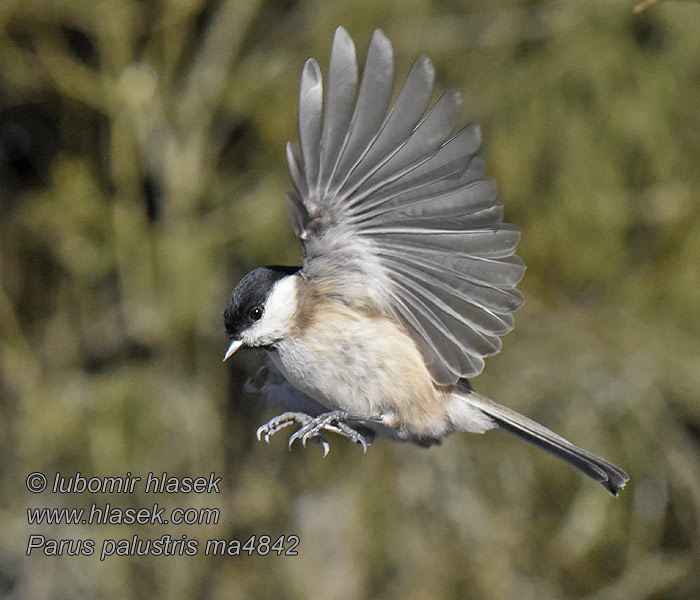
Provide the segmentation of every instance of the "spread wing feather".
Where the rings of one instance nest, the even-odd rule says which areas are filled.
[[[325,117],[323,122],[322,145],[323,158],[319,177],[320,181],[329,182],[341,153],[354,112],[358,81],[358,72],[355,47],[348,33],[343,29],[339,29],[336,33],[329,65],[328,85],[326,92]]]
[[[312,190],[318,181],[320,147],[321,119],[323,102],[322,98],[323,90],[320,68],[314,59],[309,59],[304,66],[301,79],[298,111],[299,133],[299,139],[303,161],[303,170],[305,177],[305,187]]]
[[[346,303],[373,305],[401,323],[418,346],[436,383],[448,385],[481,372],[485,357],[500,351],[501,337],[513,327],[513,313],[523,301],[516,287],[524,272],[525,266],[515,254],[520,232],[503,221],[503,206],[497,202],[496,182],[484,176],[484,160],[477,154],[481,140],[479,127],[471,123],[454,134],[462,102],[457,91],[445,92],[429,110],[435,72],[427,56],[418,58],[392,108],[388,109],[394,88],[394,64],[391,44],[379,29],[373,33],[359,87],[355,47],[347,32],[339,27],[333,41],[324,103],[320,69],[313,59],[307,61],[302,74],[299,103],[299,152],[289,143],[286,154],[295,191],[287,197],[293,225],[304,246],[304,274],[311,279],[327,280]]]
[[[336,167],[333,173],[329,175],[329,192],[331,181],[336,189],[343,187],[347,178],[353,171],[377,135],[383,121],[392,96],[394,84],[394,73],[393,50],[389,41],[380,31],[375,31],[370,43],[359,91],[350,124],[345,136],[342,153],[336,157]],[[332,55],[336,53],[337,39],[349,35],[340,27],[334,39]],[[333,118],[329,113],[328,118]]]

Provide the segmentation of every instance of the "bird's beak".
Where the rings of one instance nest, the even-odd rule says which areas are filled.
[[[238,350],[243,344],[242,340],[233,340],[228,347],[228,348],[223,359],[223,363]]]

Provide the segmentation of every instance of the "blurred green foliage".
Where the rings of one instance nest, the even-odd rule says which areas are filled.
[[[666,1],[635,17],[632,2],[412,1],[230,0],[3,0],[0,4],[0,339],[0,596],[7,598],[263,598],[690,599],[700,595],[700,6]],[[504,435],[456,436],[430,450],[378,442],[366,456],[340,439],[324,461],[317,447],[288,452],[282,435],[268,446],[254,442],[255,428],[274,412],[240,390],[259,358],[253,351],[222,367],[225,340],[220,314],[238,277],[257,264],[299,262],[299,248],[286,218],[284,142],[295,137],[296,93],[302,62],[313,54],[325,70],[333,29],[341,23],[350,29],[362,57],[373,28],[382,27],[395,45],[399,73],[406,73],[417,54],[426,53],[436,62],[439,92],[456,85],[464,93],[466,118],[481,122],[489,173],[498,179],[508,219],[524,231],[520,252],[530,267],[522,285],[527,300],[500,355],[490,360],[474,386],[626,468],[633,479],[618,500],[561,463]],[[164,533],[201,539],[299,534],[299,557],[111,557],[25,556],[28,536],[35,532],[52,538],[158,538]],[[92,495],[30,495],[23,482],[30,471],[98,476],[157,473],[223,475],[223,493],[214,496]],[[217,506],[223,517],[217,526],[28,526],[25,512],[29,506],[150,506],[155,500],[166,506]]]

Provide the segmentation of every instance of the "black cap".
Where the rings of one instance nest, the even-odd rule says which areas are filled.
[[[257,268],[245,275],[235,287],[230,297],[223,316],[226,330],[231,338],[238,339],[241,333],[251,326],[253,321],[250,315],[252,309],[259,306],[263,307],[273,285],[280,279],[298,272],[302,268],[297,266],[265,266]]]

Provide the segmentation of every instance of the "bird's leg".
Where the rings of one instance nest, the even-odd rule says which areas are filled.
[[[305,425],[311,421],[312,417],[306,413],[298,412],[286,412],[271,419],[257,429],[256,435],[258,440],[264,439],[264,441],[269,443],[269,438],[284,428],[295,423]]]
[[[256,434],[258,440],[264,439],[265,442],[269,443],[271,437],[279,431],[295,423],[298,423],[304,426],[313,421],[313,417],[305,413],[299,412],[286,412],[271,419],[266,423],[258,428]],[[323,455],[324,457],[328,454],[330,447],[328,443],[322,435],[318,434],[311,438],[316,442],[322,444],[324,451]]]
[[[310,439],[323,445],[325,457],[329,451],[330,447],[326,439],[321,435],[320,431],[329,431],[347,437],[350,441],[361,444],[364,453],[373,440],[373,435],[363,434],[356,428],[348,424],[348,421],[360,423],[383,423],[382,417],[352,415],[346,411],[336,410],[313,417],[303,412],[286,412],[273,418],[257,429],[257,438],[269,442],[270,437],[282,429],[296,423],[300,424],[301,428],[292,435],[289,440],[289,448],[297,439],[301,439],[303,446]]]
[[[299,438],[304,446],[307,440],[319,436],[320,432],[324,430],[333,432],[346,437],[353,442],[361,444],[364,453],[368,446],[372,439],[367,440],[365,436],[356,429],[348,424],[348,421],[361,423],[366,422],[373,422],[382,423],[381,417],[359,416],[350,414],[346,411],[341,410],[337,410],[322,414],[302,424],[302,427],[291,436],[289,440],[289,448]]]

